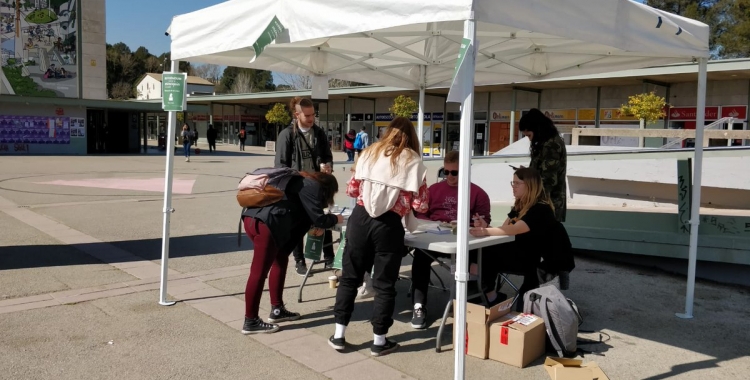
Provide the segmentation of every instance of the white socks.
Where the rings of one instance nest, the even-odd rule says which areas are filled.
[[[386,343],[386,335],[380,335],[374,334],[374,345],[381,346],[385,345]]]
[[[345,331],[347,326],[340,324],[336,323],[338,324],[335,324],[335,330],[334,337],[335,339],[342,338],[345,336]]]
[[[414,310],[415,310],[419,309],[423,307],[421,303],[415,303],[414,306]]]

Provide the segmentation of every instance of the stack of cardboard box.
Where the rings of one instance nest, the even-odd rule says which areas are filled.
[[[467,332],[464,347],[466,354],[482,359],[487,358],[522,368],[544,354],[545,348],[545,333],[544,322],[540,317],[529,314],[522,314],[511,312],[512,298],[490,308],[475,304],[467,303]]]

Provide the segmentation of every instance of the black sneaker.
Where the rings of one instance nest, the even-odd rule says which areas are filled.
[[[346,342],[344,337],[338,338],[334,338],[333,334],[328,340],[328,344],[333,348],[338,351],[344,350],[346,345]]]
[[[331,269],[333,269],[333,263],[334,259],[332,258],[326,258],[325,260],[324,267],[326,270]]]
[[[251,334],[269,333],[273,333],[279,330],[279,326],[275,324],[263,322],[260,318],[247,318],[246,316],[243,327],[241,332],[246,335]]]
[[[297,261],[295,265],[296,273],[301,276],[306,276],[307,274],[308,269],[306,264],[304,260],[300,261]]]
[[[413,316],[411,322],[412,328],[421,330],[426,328],[426,314],[425,309],[421,307],[413,310]]]
[[[273,308],[267,321],[274,323],[288,321],[292,321],[300,319],[301,315],[299,313],[291,312],[286,309],[284,305],[278,307],[273,307]]]
[[[386,343],[381,346],[373,344],[371,347],[371,355],[377,357],[386,355],[391,353],[395,351],[399,346],[399,344],[393,341],[386,339]]]

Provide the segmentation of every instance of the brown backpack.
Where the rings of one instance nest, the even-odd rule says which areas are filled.
[[[285,195],[285,189],[291,179],[300,175],[298,171],[288,168],[261,168],[245,175],[238,186],[238,191],[236,197],[239,205],[244,208],[258,208],[267,206],[277,202],[283,199]]]

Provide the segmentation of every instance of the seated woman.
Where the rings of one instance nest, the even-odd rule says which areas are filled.
[[[501,227],[490,227],[480,219],[470,231],[471,236],[515,236],[515,242],[500,245],[486,249],[483,258],[483,277],[510,272],[524,275],[524,282],[519,291],[519,299],[523,299],[523,294],[528,290],[538,287],[539,283],[536,270],[544,253],[552,248],[549,243],[557,223],[554,212],[554,208],[542,185],[540,174],[534,168],[521,168],[516,170],[511,184],[515,201],[514,205]],[[497,298],[496,289],[486,294],[490,303]],[[477,274],[476,264],[471,264],[470,273]]]
[[[248,208],[243,211],[243,222],[246,233],[253,242],[254,252],[245,292],[245,301],[246,307],[244,324],[242,330],[242,334],[271,333],[277,331],[280,327],[274,323],[299,319],[301,314],[289,311],[284,307],[283,296],[289,254],[312,226],[316,229],[312,233],[319,235],[326,229],[343,222],[343,216],[323,213],[323,209],[333,204],[334,196],[338,190],[338,182],[333,175],[317,172],[311,173],[302,172],[290,179],[283,191],[285,195],[283,199],[268,206],[257,208]],[[271,304],[271,312],[267,323],[258,317],[260,303],[266,277],[269,276],[269,289]]]

